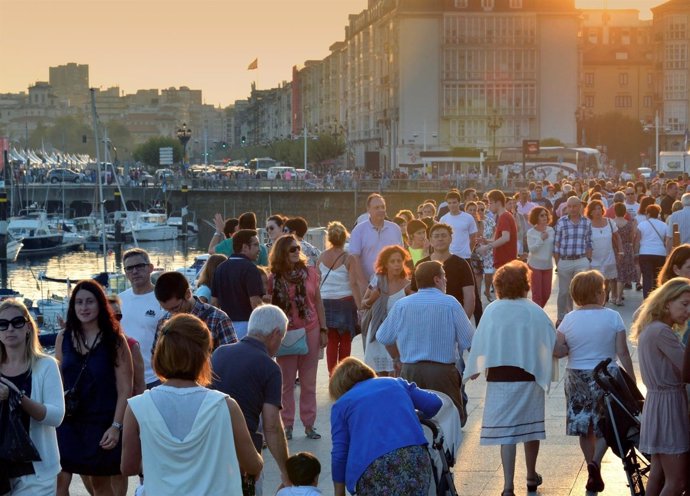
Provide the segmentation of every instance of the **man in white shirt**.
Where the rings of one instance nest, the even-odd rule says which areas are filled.
[[[680,236],[680,243],[685,244],[690,243],[690,193],[684,193],[681,198],[681,201],[683,205],[682,209],[673,213],[670,218],[666,235],[666,242],[667,252],[670,253],[673,248],[673,231],[674,225],[678,225],[678,228]]]
[[[151,281],[151,275],[153,268],[147,252],[139,248],[134,248],[125,252],[123,256],[123,263],[125,274],[132,287],[119,294],[121,302],[122,317],[121,325],[125,333],[139,342],[144,362],[146,387],[149,389],[161,383],[153,370],[151,364],[153,352],[152,347],[155,338],[158,321],[163,317],[164,312],[161,308],[154,291],[155,288]]]
[[[627,213],[629,214],[631,219],[634,219],[636,216],[640,207],[639,203],[636,202],[636,197],[634,189],[631,187],[625,188],[625,202],[624,202],[626,209]]]
[[[472,253],[472,249],[476,243],[477,231],[478,231],[475,219],[469,214],[460,210],[461,197],[457,191],[450,191],[446,196],[446,201],[449,209],[448,213],[441,217],[440,222],[450,225],[453,231],[450,249],[451,253],[469,261]]]

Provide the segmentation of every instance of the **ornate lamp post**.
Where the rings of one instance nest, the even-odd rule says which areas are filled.
[[[177,129],[176,135],[183,147],[183,161],[182,159],[183,170],[185,169],[185,165],[187,156],[186,152],[187,144],[191,138],[192,133],[191,129],[187,127],[186,123],[183,123],[182,127]]]
[[[502,126],[504,122],[503,118],[497,114],[496,110],[494,109],[492,114],[488,118],[487,126],[492,135],[492,156],[495,160],[496,156],[496,136],[497,132]]]

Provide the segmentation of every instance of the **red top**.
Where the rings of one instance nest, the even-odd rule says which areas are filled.
[[[509,242],[493,249],[494,267],[496,269],[517,258],[517,226],[513,216],[510,212],[506,211],[499,216],[496,224],[494,240],[500,239],[503,231],[508,231],[510,235]]]

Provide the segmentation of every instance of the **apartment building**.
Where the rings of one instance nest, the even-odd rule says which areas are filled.
[[[652,9],[653,15],[653,34],[655,54],[655,108],[659,113],[663,128],[661,140],[663,150],[680,150],[685,147],[685,134],[690,125],[690,66],[689,62],[690,42],[690,3],[686,0],[670,0]]]
[[[68,64],[52,67],[49,68],[49,82],[53,89],[55,95],[62,100],[69,106],[75,106],[80,108],[89,104],[90,100],[89,91],[89,66],[85,64],[68,63]]]
[[[654,100],[655,87],[654,78],[654,50],[651,20],[640,20],[638,9],[592,9],[582,11],[581,43],[582,47],[582,67],[580,75],[580,103],[582,111],[579,115],[582,121],[592,115],[601,115],[614,112],[645,122],[653,122],[655,109]],[[592,145],[585,142],[580,138],[580,144]]]

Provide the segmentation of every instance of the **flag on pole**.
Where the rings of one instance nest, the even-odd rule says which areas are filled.
[[[247,69],[248,70],[254,70],[258,69],[258,58],[255,58],[249,65]]]

